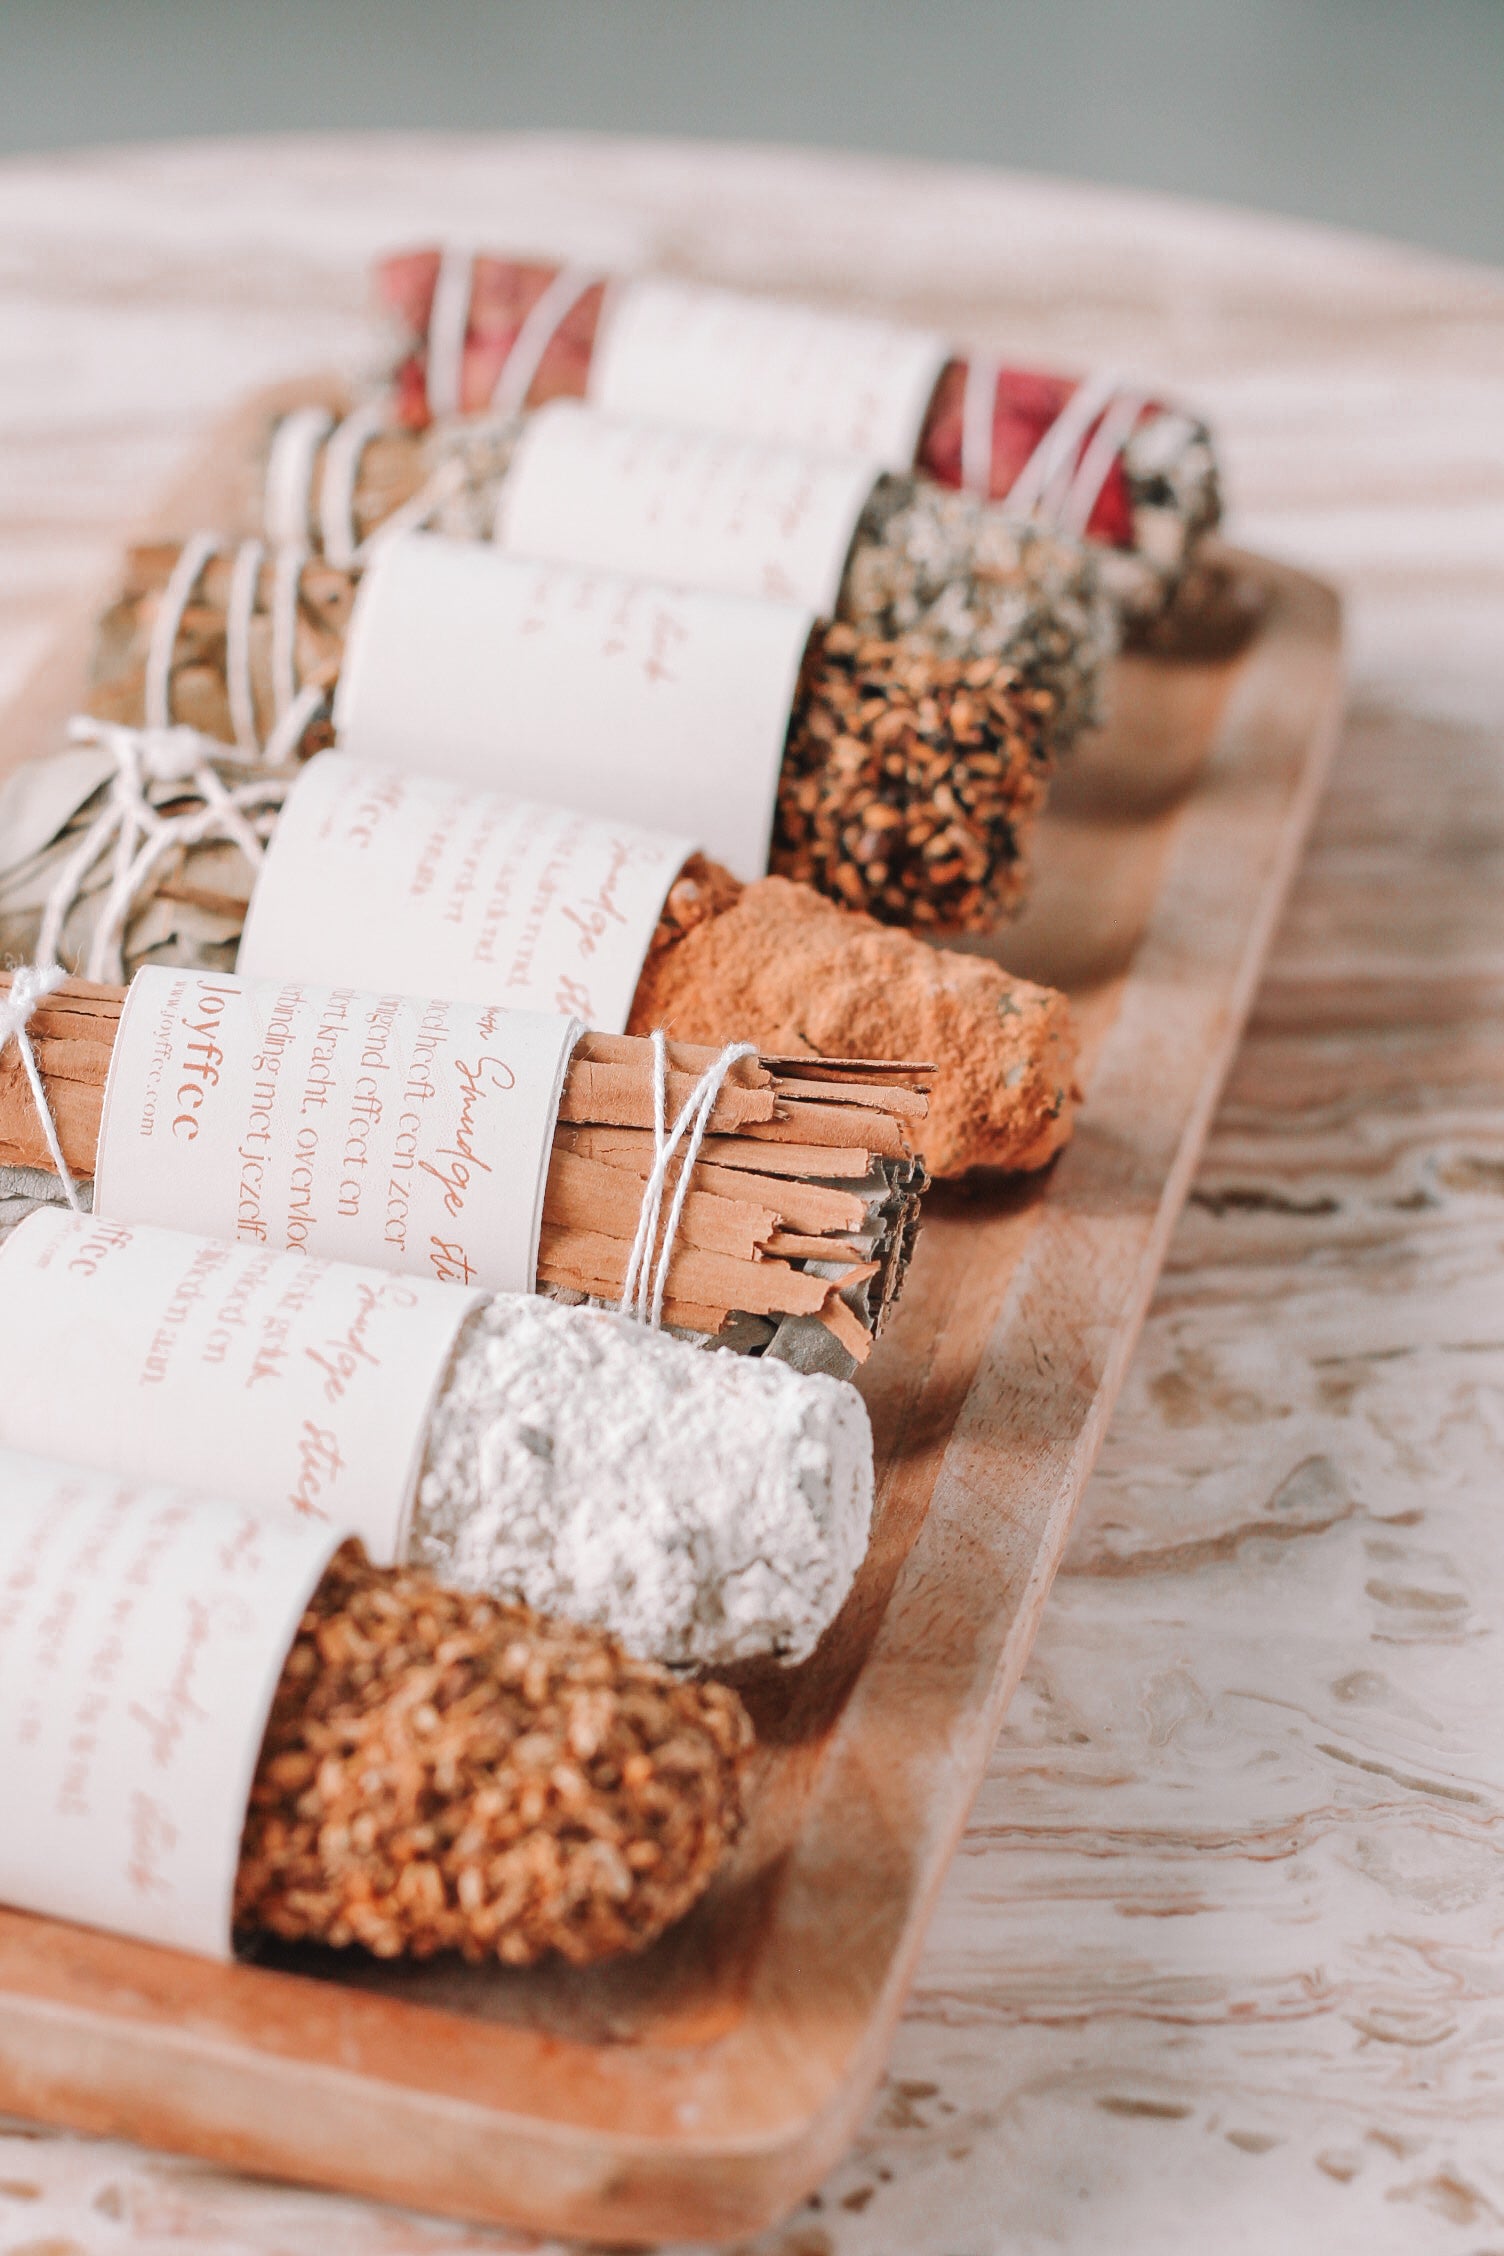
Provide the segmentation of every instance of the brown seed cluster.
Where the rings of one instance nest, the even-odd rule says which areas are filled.
[[[523,1966],[552,1951],[579,1965],[645,1946],[697,1901],[738,1832],[753,1732],[738,1696],[715,1682],[681,1682],[659,1665],[631,1657],[604,1635],[437,1585],[419,1569],[374,1569],[354,1543],[335,1556],[306,1611],[279,1684],[250,1799],[236,1891],[236,1930],[337,1946],[360,1945],[382,1958],[452,1951]]]
[[[947,657],[921,642],[886,640],[841,622],[814,629],[795,692],[780,778],[771,867],[887,922],[963,930],[986,930],[1023,894],[1029,831],[1043,801],[1056,720],[1057,693],[1025,682],[1012,662],[998,655]],[[165,544],[130,552],[125,594],[101,622],[89,708],[102,719],[141,725],[152,623],[179,551]],[[227,742],[234,737],[226,675],[233,560],[218,554],[207,563],[181,621],[170,674],[173,717]],[[313,558],[302,567],[295,627],[296,681],[333,692],[359,576]],[[275,566],[263,559],[247,624],[250,685],[258,735],[265,739],[276,720],[272,618]],[[299,749],[306,756],[331,740],[328,718],[320,716],[306,730]]]
[[[882,921],[966,931],[989,930],[1025,889],[1029,835],[1045,798],[1054,697],[1048,690],[1023,688],[1009,663],[989,657],[949,661],[839,624],[816,630],[810,641],[785,749],[770,868]]]

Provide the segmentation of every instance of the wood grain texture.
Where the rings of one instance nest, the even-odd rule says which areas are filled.
[[[760,2246],[784,2256],[1043,2248],[1484,2249],[1499,2237],[1496,1872],[1498,1359],[1495,1285],[1500,1076],[1491,1020],[1502,990],[1499,601],[1504,585],[1504,286],[1487,276],[1283,226],[988,176],[748,153],[513,144],[345,144],[118,156],[0,173],[13,308],[29,350],[7,385],[0,663],[14,681],[203,424],[240,386],[340,354],[358,338],[356,262],[382,240],[457,223],[612,258],[639,256],[915,309],[980,339],[1175,376],[1225,430],[1243,536],[1340,573],[1351,602],[1360,707],[1193,1205],[1186,1216],[1023,1692],[941,1906],[883,2092],[854,2151],[810,2208]],[[0,2248],[60,2238],[86,2248],[397,2251],[516,2243],[96,2146],[17,2138],[0,2146]]]

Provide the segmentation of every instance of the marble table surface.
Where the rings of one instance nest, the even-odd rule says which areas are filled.
[[[1236,537],[1335,578],[1351,606],[1352,713],[1327,799],[1034,1657],[947,1886],[886,2078],[855,2148],[818,2197],[744,2256],[1196,2256],[1504,2253],[1504,644],[1504,278],[1355,238],[1178,203],[991,173],[730,148],[565,140],[356,138],[190,145],[0,165],[0,698],[8,695],[208,421],[251,384],[377,349],[363,312],[362,263],[376,247],[441,232],[617,262],[652,261],[919,314],[980,342],[1169,383],[1213,415],[1225,444]],[[0,2122],[0,2256],[424,2256],[521,2242]]]

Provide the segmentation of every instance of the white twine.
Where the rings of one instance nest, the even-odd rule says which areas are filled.
[[[78,715],[68,725],[69,742],[107,751],[116,763],[103,805],[58,873],[44,907],[35,962],[47,966],[58,956],[63,928],[97,866],[108,860],[111,875],[81,975],[96,981],[124,981],[124,934],[138,902],[149,892],[162,867],[181,850],[218,838],[238,846],[256,870],[264,858],[263,826],[285,798],[290,776],[258,773],[242,784],[227,787],[215,764],[229,756],[228,748],[190,728],[134,729]],[[170,815],[160,812],[149,795],[154,784],[200,802]]]
[[[1095,423],[1108,411],[1118,392],[1117,378],[1101,370],[1075,389],[1013,482],[1003,507],[1063,529],[1062,513],[1073,496],[1080,456]],[[1113,462],[1109,459],[1098,479],[1098,493]]]
[[[387,424],[387,414],[380,402],[371,402],[342,419],[334,428],[325,448],[323,477],[318,516],[320,542],[325,559],[340,568],[353,569],[358,562],[360,544],[355,515],[355,501],[360,465],[366,448]]]
[[[1132,434],[1145,403],[1140,394],[1125,390],[1115,396],[1081,458],[1058,518],[1062,531],[1074,537],[1084,537],[1098,501],[1124,444]]]
[[[271,734],[262,745],[256,723],[251,630],[266,552],[263,542],[252,538],[237,547],[226,605],[225,636],[226,691],[237,748],[244,757],[279,767],[294,757],[303,735],[326,701],[326,691],[313,684],[298,688],[296,657],[297,603],[302,570],[308,560],[306,550],[295,548],[276,551],[271,602],[273,699],[277,717]],[[160,736],[176,730],[172,715],[172,669],[183,618],[206,566],[224,547],[214,535],[198,532],[183,544],[156,609],[148,649],[143,700],[145,733]]]
[[[263,496],[263,520],[266,536],[276,547],[306,545],[312,531],[310,506],[313,474],[319,448],[335,424],[331,411],[313,404],[287,413],[277,424],[268,454]]]
[[[15,1040],[53,1167],[62,1184],[68,1205],[76,1214],[84,1211],[78,1189],[66,1160],[29,1033],[29,1022],[38,1004],[64,982],[67,975],[60,963],[39,963],[17,969],[12,975],[8,994],[0,999],[0,1055],[11,1040]]]
[[[743,1058],[758,1056],[755,1045],[736,1042],[725,1047],[695,1083],[671,1131],[667,1126],[667,1045],[662,1031],[652,1033],[654,1112],[654,1162],[645,1185],[637,1229],[630,1252],[619,1310],[656,1330],[661,1328],[662,1312],[672,1255],[693,1173],[714,1107],[731,1069]],[[669,1169],[682,1142],[686,1148],[655,1263],[653,1257]]]
[[[144,720],[148,729],[165,729],[172,726],[171,701],[172,664],[183,616],[205,567],[222,546],[214,535],[199,532],[182,545],[157,607],[149,642],[144,685]]]
[[[226,678],[229,707],[237,747],[245,757],[255,757],[259,751],[251,662],[251,627],[265,551],[262,541],[251,539],[243,542],[236,553],[226,605]]]
[[[994,355],[972,355],[968,361],[963,396],[961,457],[961,482],[963,489],[986,499],[990,494],[997,392],[1001,374],[1001,364]]]
[[[309,555],[306,546],[287,544],[276,551],[271,598],[271,666],[274,704],[279,730],[299,696],[297,676],[297,638],[298,604],[302,572]]]
[[[285,417],[269,455],[263,511],[267,526],[301,527],[295,539],[277,550],[278,579],[273,592],[273,667],[280,717],[297,694],[288,669],[294,661],[297,579],[284,587],[284,569],[296,558],[298,575],[308,557],[307,536],[316,515],[319,546],[326,560],[343,569],[361,569],[386,545],[403,533],[425,528],[462,489],[468,472],[460,456],[445,457],[421,486],[363,541],[359,540],[356,507],[360,466],[366,447],[390,425],[382,408],[374,403],[337,422],[322,410],[301,411],[318,418],[311,445],[296,444],[281,452],[281,435],[298,417]],[[319,447],[327,440],[317,514],[313,506]]]
[[[426,392],[430,415],[438,419],[460,413],[464,352],[468,334],[474,282],[474,256],[470,249],[451,244],[442,251],[429,317],[426,360]]]
[[[598,273],[569,265],[560,269],[530,309],[519,328],[497,378],[488,406],[500,418],[522,413],[533,382],[550,347],[566,319],[584,297],[601,279]]]
[[[464,356],[470,329],[476,271],[476,257],[470,249],[451,244],[442,251],[429,317],[426,358],[426,394],[430,414],[435,420],[457,415],[463,411]],[[576,305],[601,279],[599,273],[567,265],[559,270],[523,319],[496,380],[488,405],[497,416],[520,414],[550,344]]]

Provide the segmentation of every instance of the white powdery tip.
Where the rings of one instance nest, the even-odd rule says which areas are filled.
[[[865,1406],[851,1385],[774,1362],[703,1350],[613,1315],[526,1297],[497,1296],[470,1319],[431,1421],[414,1522],[413,1555],[450,1580],[612,1631],[629,1649],[681,1666],[717,1666],[768,1654],[790,1663],[806,1658],[844,1601],[867,1548],[873,1507],[872,1442]]]

